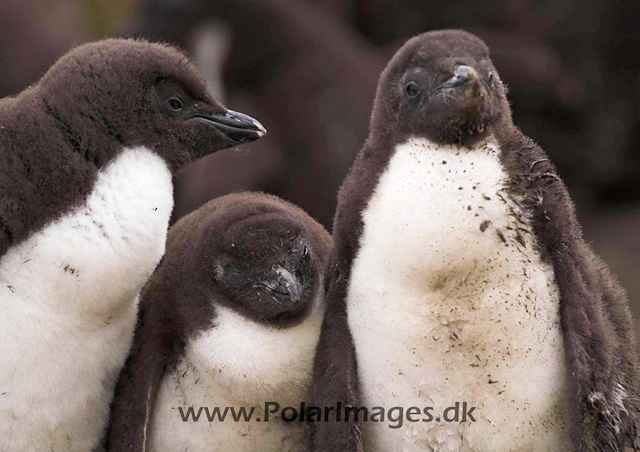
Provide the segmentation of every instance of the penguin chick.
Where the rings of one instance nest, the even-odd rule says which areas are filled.
[[[223,148],[261,137],[266,131],[255,119],[226,109],[210,95],[201,75],[182,53],[172,47],[141,41],[114,39],[82,45],[61,58],[38,83],[14,97],[0,100],[0,333],[0,409],[0,451],[93,451],[105,430],[114,384],[129,350],[135,324],[138,293],[156,267],[164,251],[169,218],[173,205],[173,175],[193,160]]]
[[[273,196],[257,193],[241,193],[215,199],[182,219],[170,230],[166,256],[142,293],[140,315],[133,347],[117,386],[108,444],[108,451],[179,450],[270,451],[306,451],[307,427],[302,421],[284,422],[277,413],[265,413],[265,404],[270,402],[299,409],[301,402],[310,403],[312,367],[324,311],[324,269],[331,245],[330,235],[301,209]],[[244,409],[253,416],[250,421],[234,422],[230,413],[225,423],[218,418],[212,423],[205,414],[196,422],[182,419],[190,408],[201,413],[204,406],[207,410]]]
[[[519,450],[547,452],[620,451],[635,442],[636,388],[636,361],[633,329],[626,296],[608,270],[584,242],[568,192],[543,151],[513,125],[505,89],[489,57],[489,50],[479,38],[462,31],[447,30],[426,33],[409,40],[395,55],[380,78],[368,137],[341,189],[334,225],[335,244],[328,269],[327,313],[318,349],[315,374],[314,405],[323,406],[405,407],[433,407],[433,414],[395,429],[384,422],[365,422],[364,416],[346,421],[317,423],[313,443],[316,451],[433,451],[505,452]],[[446,408],[465,402],[475,421],[446,422]]]

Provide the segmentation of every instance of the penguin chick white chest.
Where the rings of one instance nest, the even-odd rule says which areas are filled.
[[[363,214],[363,229],[358,253],[352,267],[347,299],[348,319],[356,350],[363,406],[432,408],[433,421],[405,422],[401,428],[389,428],[390,423],[365,423],[365,449],[371,451],[560,451],[569,450],[564,397],[566,393],[565,357],[559,314],[559,299],[552,268],[541,261],[527,216],[507,188],[508,177],[500,161],[500,150],[493,140],[484,141],[472,149],[434,144],[424,139],[412,139],[396,148]],[[466,402],[477,422],[444,422],[443,411],[457,402]]]
[[[258,450],[265,452],[298,452],[304,450],[304,438],[307,432],[306,424],[298,421],[286,422],[280,419],[280,412],[270,414],[265,418],[265,403],[277,403],[281,410],[287,407],[299,408],[301,402],[311,404],[311,384],[313,360],[323,316],[323,308],[318,300],[309,316],[299,324],[288,328],[278,329],[254,322],[227,308],[219,306],[214,327],[195,338],[187,345],[186,355],[181,360],[176,369],[164,376],[157,398],[157,405],[151,415],[149,431],[150,450],[223,450],[229,452],[242,452]],[[196,421],[184,414],[191,408],[202,417]],[[223,413],[224,421],[214,413],[216,409]],[[233,421],[234,412],[240,421]],[[248,415],[240,417],[241,409]]]
[[[88,194],[85,203],[50,224],[7,252],[0,261],[0,301],[3,305],[3,314],[0,320],[0,343],[3,365],[0,369],[0,450],[9,452],[50,450],[86,452],[95,448],[106,425],[114,384],[128,352],[136,319],[138,293],[164,253],[167,227],[173,203],[172,177],[164,160],[147,148],[126,148],[98,173],[92,192]]]

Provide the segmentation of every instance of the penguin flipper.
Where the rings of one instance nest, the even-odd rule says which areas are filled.
[[[510,132],[501,137],[506,163],[513,180],[510,190],[523,196],[522,204],[529,211],[540,251],[544,259],[552,265],[560,298],[561,321],[568,366],[568,374],[571,381],[570,408],[571,435],[576,451],[622,452],[625,446],[635,443],[636,429],[634,417],[638,414],[636,350],[632,320],[626,295],[606,266],[584,241],[568,191],[545,153],[532,141],[513,127]]]
[[[159,387],[166,369],[170,365],[171,349],[171,334],[162,330],[168,324],[157,317],[161,314],[143,299],[140,303],[140,310],[132,349],[118,380],[111,412],[111,420],[106,439],[106,452],[145,452],[148,447],[150,421]]]
[[[604,397],[607,402],[606,416],[599,415],[599,418],[605,421],[600,429],[595,430],[607,432],[603,435],[597,434],[596,450],[600,452],[610,450],[612,442],[623,452],[626,446],[639,451],[637,425],[640,418],[640,398],[638,392],[637,357],[635,353],[635,332],[626,292],[607,266],[594,254],[593,259],[599,270],[600,281],[598,286],[602,288],[603,306],[607,317],[613,325],[618,340],[617,349],[613,351],[615,367],[614,375],[618,382],[614,386],[609,388],[609,393]]]
[[[573,390],[572,401],[574,443],[580,446],[576,449],[600,452],[624,452],[626,446],[634,447],[636,442],[636,417],[639,413],[635,345],[634,335],[626,295],[606,266],[584,242],[576,245],[578,256],[567,255],[559,258],[555,267],[557,282],[561,296],[561,317]],[[562,266],[563,270],[559,271],[557,266]]]
[[[318,420],[313,424],[312,441],[314,452],[362,452],[363,448],[361,435],[362,427],[362,420],[344,419],[346,407],[359,407],[359,392],[355,349],[347,320],[345,303],[347,288],[347,279],[337,280],[328,283],[327,309],[318,345],[314,369],[314,406],[319,407],[324,417],[326,408],[335,407],[342,412],[340,421],[336,420],[336,411],[330,413],[328,417]]]

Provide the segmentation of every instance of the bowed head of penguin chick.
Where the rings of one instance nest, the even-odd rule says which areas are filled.
[[[302,210],[273,196],[256,193],[241,193],[215,199],[181,220],[170,230],[166,256],[142,294],[141,309],[133,347],[117,386],[109,437],[109,450],[164,450],[289,451],[306,451],[307,428],[303,422],[283,422],[278,412],[264,413],[265,403],[273,402],[281,406],[299,407],[302,402],[310,404],[312,367],[324,311],[324,270],[332,242],[328,233]],[[206,405],[251,410],[264,422],[184,422],[176,409],[186,412],[190,407]]]
[[[232,145],[257,139],[265,133],[263,126],[248,116],[228,110],[213,98],[198,71],[181,52],[169,46],[141,41],[114,39],[81,45],[60,59],[36,84],[14,97],[0,100],[0,332],[0,347],[5,350],[0,357],[0,451],[44,450],[93,451],[105,430],[113,388],[130,346],[135,324],[138,295],[163,255],[169,220],[173,206],[173,174],[193,160]]]
[[[393,450],[537,451],[620,452],[635,443],[638,406],[635,337],[626,295],[607,268],[584,241],[568,192],[545,153],[513,124],[504,88],[482,40],[461,30],[427,32],[408,41],[396,54],[380,77],[368,138],[340,190],[333,231],[335,243],[327,272],[327,310],[315,363],[314,405],[319,406],[434,406],[435,412],[457,402],[467,402],[477,422],[441,423],[407,423],[396,429],[359,419],[315,424],[314,451],[386,452]]]

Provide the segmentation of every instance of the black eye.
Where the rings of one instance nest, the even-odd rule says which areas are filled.
[[[489,72],[488,75],[488,82],[491,87],[493,87],[494,80],[494,76],[493,72]]]
[[[408,82],[405,88],[406,95],[410,98],[414,98],[419,95],[421,90],[417,83],[411,81],[409,82]]]
[[[226,285],[231,288],[239,288],[246,284],[247,280],[247,275],[241,270],[228,266],[223,269],[223,280]]]
[[[178,97],[176,96],[172,96],[174,97],[171,97],[166,101],[169,106],[173,111],[178,112],[182,110],[183,108],[183,104],[182,100]]]

